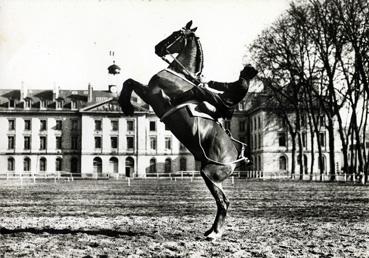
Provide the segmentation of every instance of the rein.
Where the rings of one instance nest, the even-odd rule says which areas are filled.
[[[177,64],[181,67],[183,72],[191,78],[195,83],[200,84],[201,82],[201,81],[198,76],[195,75],[188,70],[173,54],[168,51],[168,48],[178,41],[180,38],[181,37],[177,37],[172,43],[167,46],[166,45],[166,49],[167,55],[170,55]],[[170,66],[171,62],[163,56],[161,58],[167,63],[168,63]],[[185,46],[187,43],[187,39],[185,36]]]
[[[179,65],[182,69],[185,74],[191,77],[191,78],[195,83],[200,84],[201,82],[201,81],[198,76],[197,76],[192,73],[187,69],[184,66],[176,57],[167,50],[167,54],[171,56]],[[170,65],[172,63],[164,57],[161,57],[162,59]]]

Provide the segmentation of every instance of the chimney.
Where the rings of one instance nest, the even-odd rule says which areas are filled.
[[[20,96],[21,100],[27,97],[28,95],[27,89],[24,84],[24,81],[22,81],[21,84],[21,91]]]
[[[54,84],[53,95],[53,101],[55,101],[59,96],[60,86],[56,86],[55,82]]]
[[[88,87],[88,102],[92,102],[93,100],[93,88],[89,82]]]

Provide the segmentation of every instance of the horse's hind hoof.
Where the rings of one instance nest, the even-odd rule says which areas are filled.
[[[215,231],[211,231],[208,235],[205,235],[206,239],[206,240],[213,241],[220,239],[222,237],[222,233],[220,232],[216,233]]]

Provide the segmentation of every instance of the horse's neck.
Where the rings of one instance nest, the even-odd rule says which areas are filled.
[[[201,74],[203,67],[203,54],[200,42],[194,37],[190,38],[183,51],[179,54],[177,58],[176,58],[180,64],[179,64],[175,61],[174,60],[168,68],[172,69],[177,72],[183,73],[183,68],[187,69],[186,70],[192,74],[197,76],[197,75]]]

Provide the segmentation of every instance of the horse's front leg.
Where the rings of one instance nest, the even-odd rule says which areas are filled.
[[[225,220],[230,203],[225,194],[220,184],[218,186],[213,183],[208,177],[206,171],[206,169],[210,169],[210,168],[214,169],[214,166],[206,166],[202,169],[201,174],[207,186],[214,198],[216,202],[217,208],[217,213],[214,222],[212,226],[209,230],[205,232],[205,236],[209,239],[214,240],[212,239],[217,239],[221,237],[223,233],[223,227],[225,223]]]
[[[131,96],[133,91],[147,103],[149,102],[147,102],[149,98],[147,98],[148,91],[148,87],[132,79],[128,79],[123,83],[123,87],[120,95],[118,101],[125,115],[127,115],[132,116],[134,112],[134,108],[131,102]]]

